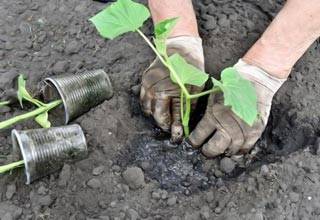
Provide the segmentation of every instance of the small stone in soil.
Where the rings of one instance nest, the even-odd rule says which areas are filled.
[[[167,201],[168,206],[172,206],[176,204],[177,203],[177,199],[174,195],[173,197],[169,198]]]
[[[6,194],[6,198],[9,200],[12,198],[16,191],[16,187],[15,184],[11,184],[13,185],[8,185],[7,188]]]
[[[104,166],[100,166],[95,168],[94,168],[92,172],[93,175],[96,176],[97,176],[103,173],[104,171]]]
[[[216,207],[214,210],[215,213],[220,214],[222,210],[220,207]]]
[[[110,207],[114,208],[115,206],[116,208],[117,202],[116,201],[112,201],[110,204]]]
[[[290,200],[295,203],[299,201],[300,194],[299,196],[299,194],[294,192],[290,192],[289,195]]]
[[[206,193],[206,200],[209,204],[210,203],[214,200],[214,193],[211,191],[210,191]]]
[[[53,201],[50,195],[48,195],[46,196],[40,197],[38,200],[38,204],[42,206],[49,206],[51,205]]]
[[[151,197],[154,199],[158,200],[162,197],[161,196],[159,191],[154,191],[153,193],[152,191]]]
[[[201,219],[205,220],[210,219],[210,208],[207,206],[203,206],[205,207],[202,207],[200,211],[200,215]]]
[[[69,65],[68,61],[58,61],[53,67],[53,69],[52,69],[54,73],[58,74],[61,73],[65,73],[67,70],[69,66]]]
[[[101,187],[101,183],[99,179],[95,178],[90,179],[87,183],[87,185],[91,188],[96,189]]]
[[[139,215],[138,212],[133,209],[129,209],[127,212],[127,214],[130,220],[135,220],[139,219]]]
[[[1,220],[13,220],[14,219],[11,213],[6,213],[5,215],[1,217]]]
[[[115,166],[112,166],[112,171],[116,173],[120,172],[121,171],[121,167],[117,165],[113,165]]]
[[[235,166],[235,162],[229,158],[227,157],[223,158],[220,162],[220,168],[223,172],[227,173],[231,173],[234,170]]]
[[[59,180],[58,185],[62,187],[65,187],[67,184],[70,178],[71,174],[71,169],[70,165],[66,164],[65,164],[62,169],[59,176]]]
[[[261,175],[266,176],[268,175],[270,171],[267,165],[262,165],[260,171]]]
[[[123,173],[123,177],[125,181],[131,189],[136,189],[143,188],[145,184],[144,175],[144,174],[141,168],[137,167],[128,167]]]
[[[66,46],[65,51],[68,55],[75,54],[79,52],[81,48],[81,44],[76,41],[73,41],[71,42]]]
[[[48,189],[43,186],[40,186],[38,189],[37,193],[40,195],[44,195],[47,194],[48,190]]]

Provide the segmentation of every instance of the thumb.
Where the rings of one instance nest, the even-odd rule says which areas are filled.
[[[178,143],[182,141],[183,137],[183,127],[181,122],[180,105],[180,99],[179,97],[177,98],[172,98],[172,116],[171,135],[171,141],[174,143]]]

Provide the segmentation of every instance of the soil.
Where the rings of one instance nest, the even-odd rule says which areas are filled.
[[[200,153],[190,151],[186,145],[176,146],[169,143],[165,135],[158,132],[151,121],[142,115],[138,104],[139,76],[155,57],[137,34],[131,33],[111,41],[101,39],[87,19],[103,8],[105,4],[89,0],[50,0],[0,1],[0,93],[15,87],[15,77],[22,72],[28,76],[28,87],[34,92],[39,91],[38,83],[46,77],[64,73],[75,74],[82,71],[102,68],[110,75],[115,91],[114,97],[93,109],[73,122],[81,125],[85,131],[90,153],[87,159],[75,163],[65,164],[61,171],[26,186],[22,169],[0,176],[0,219],[102,219],[106,220],[137,219],[191,220],[196,219],[242,219],[249,220],[278,219],[320,219],[320,160],[319,115],[320,99],[318,58],[320,54],[316,41],[296,66],[291,75],[275,97],[268,127],[252,152],[244,157],[205,159]],[[217,75],[222,69],[235,63],[257,39],[283,5],[284,1],[226,0],[203,0],[194,1],[205,51],[207,72]],[[0,133],[0,165],[10,161],[12,146],[9,129]],[[0,109],[0,121],[23,111],[17,105]],[[34,122],[28,121],[14,127],[18,129],[38,128]],[[152,24],[150,20],[142,30],[148,35],[152,35]]]

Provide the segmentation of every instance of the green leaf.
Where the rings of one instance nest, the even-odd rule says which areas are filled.
[[[224,105],[230,106],[232,111],[249,125],[252,126],[258,116],[256,92],[252,84],[247,80],[241,77],[235,68],[231,67],[223,70],[221,76],[221,81],[211,78],[214,84],[214,86],[218,87],[223,91],[224,95]]]
[[[50,128],[51,126],[51,124],[49,120],[48,119],[48,112],[45,112],[41,114],[36,117],[35,120],[38,124],[44,128]]]
[[[33,98],[27,90],[26,87],[26,83],[25,76],[21,74],[20,74],[18,78],[18,86],[17,97],[20,104],[23,109],[23,100],[26,100],[30,102],[39,107],[47,105],[42,102],[38,100]]]
[[[155,35],[156,39],[167,39],[172,30],[175,26],[179,18],[178,17],[174,17],[176,18],[167,19],[160,22],[155,25]]]
[[[20,74],[18,78],[18,86],[17,97],[22,108],[23,108],[23,99],[33,99],[32,97],[26,89],[26,81],[24,75]]]
[[[171,80],[176,84],[178,80],[183,84],[193,85],[198,87],[203,86],[208,79],[209,75],[197,68],[192,65],[188,64],[185,59],[178,54],[175,54],[169,57],[169,61],[172,66],[176,72],[177,74],[177,79],[172,73],[170,74]]]
[[[167,57],[167,53],[166,40],[174,27],[176,24],[178,20],[178,17],[175,18],[167,19],[160,22],[155,25],[155,37],[154,42],[156,47],[158,51],[162,56]]]
[[[156,47],[157,50],[160,54],[161,55],[165,57],[167,57],[167,49],[166,44],[164,39],[160,39],[154,38],[154,43]]]
[[[127,32],[134,31],[141,27],[146,20],[150,17],[150,13],[148,9],[142,4],[137,3],[130,0],[119,0],[112,4],[103,10],[93,17],[89,19],[95,26],[102,37],[110,39],[113,39]]]

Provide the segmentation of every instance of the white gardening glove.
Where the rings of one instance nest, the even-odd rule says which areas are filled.
[[[239,153],[245,153],[249,151],[260,137],[267,124],[272,102],[273,96],[285,81],[285,79],[278,79],[270,75],[260,68],[246,63],[241,59],[234,67],[242,77],[250,81],[256,89],[259,117],[252,127],[250,126],[233,113],[229,107],[224,106],[223,101],[223,95],[220,93],[209,97],[206,113],[195,129],[190,135],[189,140],[193,147],[198,148],[202,146],[202,153],[208,157],[214,157],[226,153],[227,155],[231,155]],[[205,144],[204,142],[212,135],[213,135]]]
[[[180,90],[179,86],[171,81],[169,71],[157,58],[146,71],[142,74],[142,83],[140,95],[140,101],[142,109],[146,115],[152,115],[159,127],[160,127],[165,131],[171,131],[172,139],[173,142],[178,142],[182,140],[183,136],[183,130],[180,113]],[[168,55],[171,55],[177,53],[186,59],[187,62],[204,71],[204,58],[202,45],[202,41],[199,37],[185,36],[181,36],[168,39],[166,43]],[[195,93],[200,92],[203,88],[193,86],[187,87],[191,93]]]

